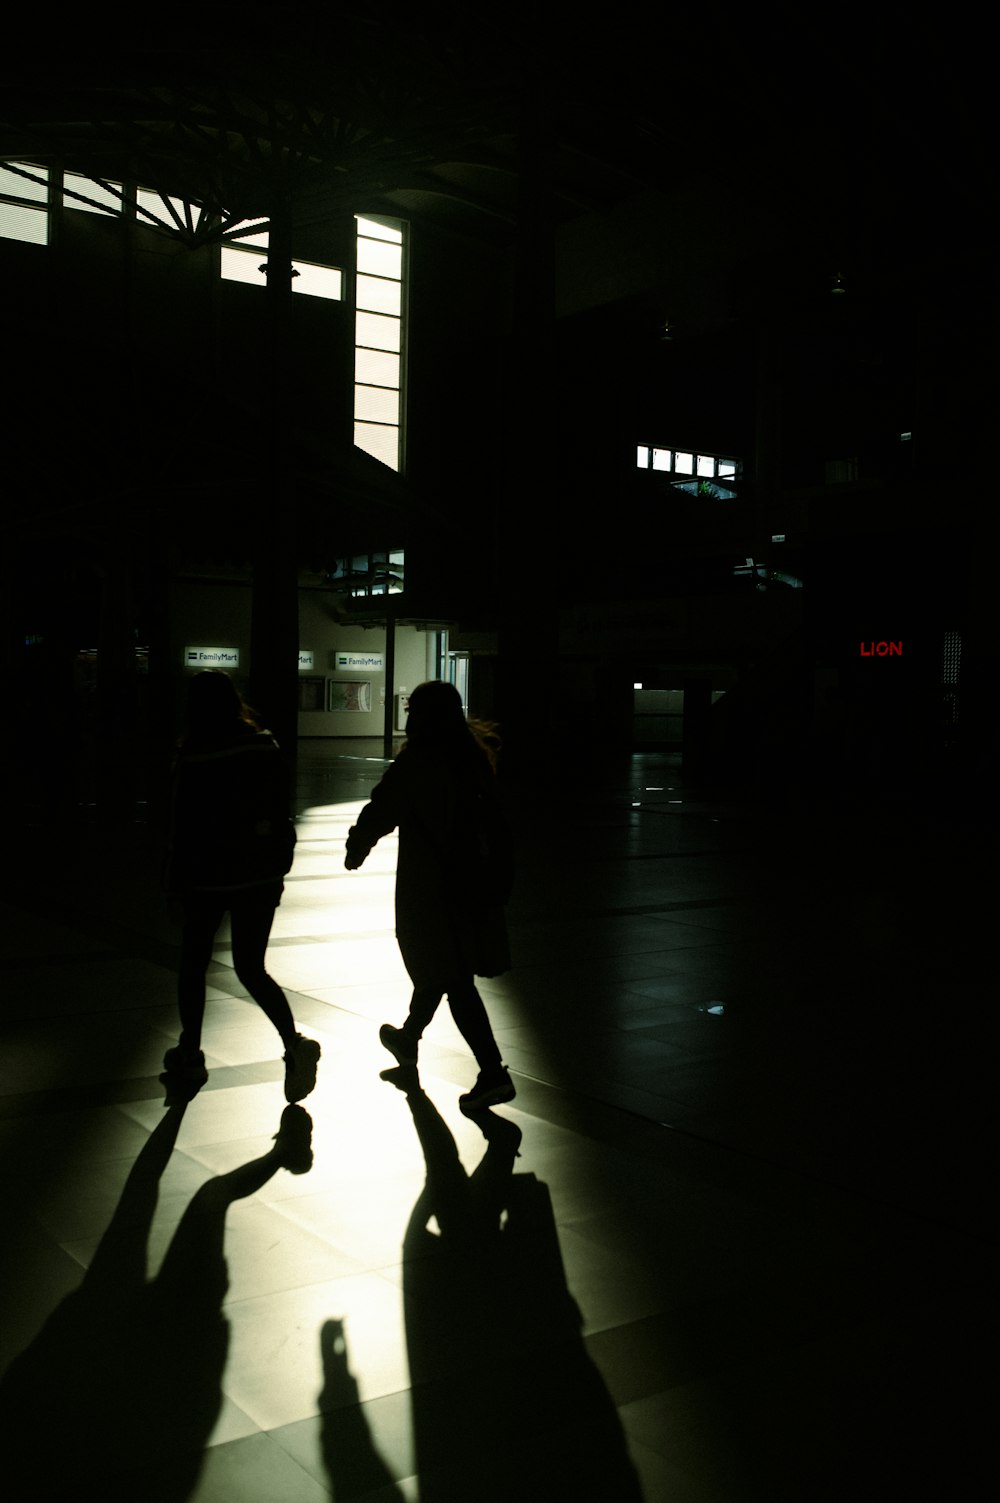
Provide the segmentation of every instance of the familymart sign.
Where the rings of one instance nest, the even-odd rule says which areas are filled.
[[[239,649],[216,647],[193,646],[185,648],[185,665],[190,668],[202,669],[209,668],[238,669],[240,658]]]
[[[199,669],[215,668],[238,669],[240,660],[239,649],[216,647],[186,647],[185,652],[185,665],[190,668]],[[314,651],[300,649],[298,655],[298,669],[311,671],[314,667]]]

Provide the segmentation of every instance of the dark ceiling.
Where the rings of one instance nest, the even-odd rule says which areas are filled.
[[[526,184],[547,183],[556,219],[607,209],[634,194],[686,190],[779,220],[807,239],[827,240],[831,261],[910,263],[974,244],[985,219],[984,195],[991,173],[985,25],[951,8],[946,33],[928,7],[886,5],[717,4],[595,9],[511,5],[497,11],[466,6],[205,5],[148,11],[64,12],[42,41],[31,16],[6,23],[0,151],[11,157],[60,148],[70,163],[112,175],[128,160],[157,168],[163,186],[217,191],[250,212],[265,212],[274,183],[294,184],[299,219],[314,218],[363,192],[411,215],[431,214],[468,233],[502,238],[515,220]]]

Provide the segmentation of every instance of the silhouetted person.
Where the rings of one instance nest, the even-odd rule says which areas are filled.
[[[515,1088],[504,1065],[473,977],[500,975],[510,964],[502,906],[510,890],[511,866],[498,799],[491,748],[483,729],[467,722],[458,691],[449,683],[434,681],[417,686],[410,697],[405,744],[349,832],[344,865],[357,870],[379,838],[399,827],[399,844],[395,896],[396,933],[403,961],[414,988],[409,1013],[401,1028],[385,1024],[379,1038],[402,1065],[416,1063],[420,1039],[446,993],[456,1024],[480,1067],[474,1088],[459,1098],[464,1111],[474,1111],[515,1098]]]
[[[225,1218],[229,1205],[258,1191],[281,1167],[300,1175],[312,1167],[311,1119],[301,1106],[286,1106],[273,1147],[264,1155],[202,1185],[185,1209],[155,1278],[147,1277],[148,1243],[162,1175],[170,1159],[188,1102],[175,1100],[167,1109],[133,1164],[117,1206],[78,1289],[63,1299],[32,1343],[12,1363],[0,1384],[0,1442],[3,1496],[12,1503],[76,1498],[118,1503],[181,1503],[193,1495],[222,1402],[222,1383],[229,1347],[229,1325],[222,1311],[229,1284],[224,1249]]]
[[[303,1099],[314,1088],[320,1044],[298,1033],[286,996],[265,968],[265,955],[273,919],[293,857],[295,834],[290,816],[286,776],[279,749],[271,733],[261,727],[227,675],[214,670],[195,674],[188,686],[187,729],[178,749],[174,772],[166,890],[179,896],[183,907],[182,949],[178,988],[181,1041],[164,1055],[164,1069],[196,1089],[208,1078],[200,1039],[206,999],[205,984],[217,930],[226,912],[230,913],[234,971],[274,1026],[284,1046],[285,1095],[289,1103]]]

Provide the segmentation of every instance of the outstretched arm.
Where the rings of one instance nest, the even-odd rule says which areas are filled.
[[[362,865],[369,852],[381,837],[395,829],[399,821],[398,792],[398,776],[394,776],[397,767],[393,764],[373,792],[371,800],[362,810],[355,825],[349,829],[345,854],[345,866],[347,870],[355,870]]]

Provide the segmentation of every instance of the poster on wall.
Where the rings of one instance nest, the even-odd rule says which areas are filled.
[[[355,713],[370,713],[372,706],[372,685],[370,680],[358,681],[338,681],[330,680],[329,685],[328,710],[333,711]]]

